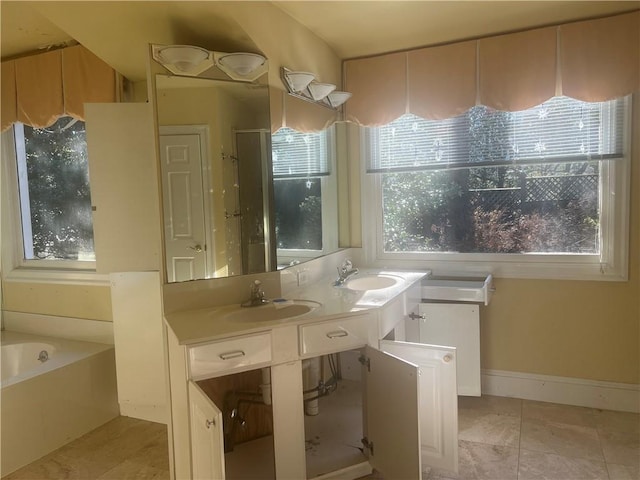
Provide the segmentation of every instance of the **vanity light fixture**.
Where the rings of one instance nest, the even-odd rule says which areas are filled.
[[[253,53],[238,52],[236,53],[232,53],[222,54],[216,58],[216,62],[217,66],[233,78],[236,77],[253,80],[255,78],[247,78],[258,71],[266,62],[266,58],[261,55]]]
[[[315,75],[308,72],[294,71],[281,67],[281,78],[286,87],[289,94],[300,99],[335,110],[339,107],[351,97],[351,93],[347,92],[336,91],[336,85],[327,83],[323,83],[315,81]]]
[[[315,101],[319,101],[325,98],[330,93],[336,89],[336,85],[327,83],[319,83],[314,81],[310,83],[308,87],[312,97]]]
[[[329,102],[332,107],[336,108],[340,106],[350,98],[352,94],[348,92],[338,91],[334,91],[329,93],[327,97]]]
[[[158,61],[173,73],[185,75],[197,75],[212,67],[213,63],[211,52],[201,47],[186,45],[171,45],[169,46],[163,46],[154,51],[155,56]]]
[[[283,75],[288,85],[289,89],[295,92],[299,93],[305,91],[311,82],[315,80],[315,75],[311,73],[307,72],[295,71],[284,70]]]

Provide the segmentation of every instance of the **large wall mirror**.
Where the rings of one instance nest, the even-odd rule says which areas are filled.
[[[168,283],[272,271],[332,252],[338,248],[337,203],[337,175],[335,165],[335,136],[332,129],[304,134],[288,128],[279,129],[272,137],[266,59],[251,76],[218,68],[218,59],[225,54],[210,51],[211,63],[195,67],[169,62],[161,54],[163,46],[151,45],[151,74],[157,114],[162,188],[165,265]]]

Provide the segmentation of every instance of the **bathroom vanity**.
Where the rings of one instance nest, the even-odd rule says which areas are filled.
[[[420,479],[422,468],[430,466],[457,471],[457,401],[455,348],[404,342],[404,318],[418,309],[424,272],[361,271],[352,281],[338,287],[328,278],[289,293],[286,303],[244,308],[237,305],[180,311],[166,315],[171,398],[170,440],[174,479],[264,478],[287,479],[324,478],[359,478],[376,469],[386,478]],[[269,412],[272,429],[261,437],[235,446],[228,444],[229,429],[248,408],[227,408],[228,396],[215,395],[222,385],[237,384],[243,376],[256,374],[262,390],[246,402]],[[341,379],[325,387],[335,391],[320,399],[319,413],[304,414],[310,392],[302,382],[314,363],[323,370],[341,364]],[[253,473],[244,473],[247,467],[253,467]],[[341,428],[349,438],[341,438]],[[321,449],[325,458],[318,462]]]

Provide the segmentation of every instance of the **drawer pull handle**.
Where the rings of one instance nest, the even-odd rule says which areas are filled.
[[[340,331],[336,331],[328,332],[326,335],[327,337],[331,339],[335,338],[344,337],[348,336],[348,332],[343,330],[338,330]]]
[[[223,360],[228,360],[240,357],[245,356],[245,352],[241,350],[235,350],[237,351],[233,351],[219,354],[219,357]]]

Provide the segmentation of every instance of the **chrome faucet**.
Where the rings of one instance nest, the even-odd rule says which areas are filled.
[[[354,268],[351,260],[348,259],[343,262],[341,266],[337,268],[338,272],[338,277],[334,283],[334,286],[342,286],[349,277],[358,273],[358,269]]]
[[[270,303],[270,301],[264,298],[265,294],[261,287],[262,283],[258,280],[256,280],[251,284],[250,293],[250,298],[246,301],[241,304],[242,307],[253,307],[263,305]]]

